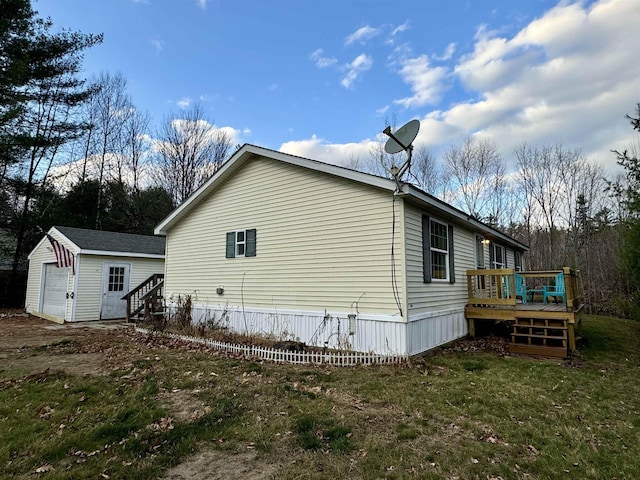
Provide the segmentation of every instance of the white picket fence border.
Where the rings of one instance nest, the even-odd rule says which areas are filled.
[[[266,347],[253,345],[237,344],[196,337],[164,332],[158,332],[136,326],[135,331],[142,334],[157,335],[192,343],[201,344],[213,349],[241,355],[246,359],[254,359],[258,358],[266,361],[296,364],[307,364],[341,366],[400,364],[407,361],[407,356],[401,355],[386,355],[362,352],[348,351],[314,351],[304,352],[288,351]]]

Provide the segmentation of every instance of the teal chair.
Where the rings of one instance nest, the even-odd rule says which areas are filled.
[[[527,292],[523,277],[518,274],[514,274],[515,282],[515,297],[521,297],[523,305],[527,303]],[[508,278],[504,276],[503,285],[503,298],[511,298],[511,284]]]
[[[555,278],[555,286],[543,286],[543,303],[546,304],[548,303],[547,299],[550,297],[554,297],[555,302],[560,296],[563,300],[563,303],[566,303],[566,295],[564,279],[564,273],[559,273]]]
[[[527,292],[526,285],[522,276],[518,274],[515,274],[515,281],[516,297],[521,297],[523,305],[527,303]]]

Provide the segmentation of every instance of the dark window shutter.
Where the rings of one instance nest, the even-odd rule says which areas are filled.
[[[508,262],[507,249],[505,248],[503,249],[504,263],[504,267],[502,268],[506,268],[508,267],[507,262]]]
[[[449,258],[449,283],[455,283],[455,271],[454,250],[454,245],[453,226],[448,224],[448,236]]]
[[[251,229],[246,231],[246,246],[245,257],[256,257],[256,229]]]
[[[235,252],[236,236],[235,232],[227,232],[226,235],[226,258],[234,258],[235,256]]]
[[[432,279],[431,255],[430,244],[430,217],[426,215],[422,215],[422,239],[423,261],[423,281],[426,283],[431,283]]]
[[[494,250],[495,246],[493,242],[491,242],[489,246],[490,260],[490,267],[491,269],[495,269],[496,268],[495,263],[495,252]]]

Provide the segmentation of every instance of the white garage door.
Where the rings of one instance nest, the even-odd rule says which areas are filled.
[[[42,312],[64,319],[66,311],[66,298],[68,279],[68,268],[59,268],[54,264],[45,264],[45,271],[43,302]]]

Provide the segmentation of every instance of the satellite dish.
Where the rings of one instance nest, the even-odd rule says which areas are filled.
[[[404,150],[406,151],[411,148],[411,144],[415,139],[420,127],[420,121],[415,119],[408,122],[394,133],[391,133],[391,128],[387,127],[383,132],[390,137],[387,141],[384,148],[387,153],[392,154],[398,153]]]
[[[389,138],[384,147],[385,151],[389,154],[399,153],[403,150],[407,152],[407,160],[400,168],[394,165],[388,170],[395,181],[397,186],[397,193],[402,189],[402,177],[406,171],[410,169],[413,148],[412,143],[416,137],[420,127],[420,122],[414,119],[408,122],[394,133],[391,132],[391,128],[388,125],[383,131]]]

